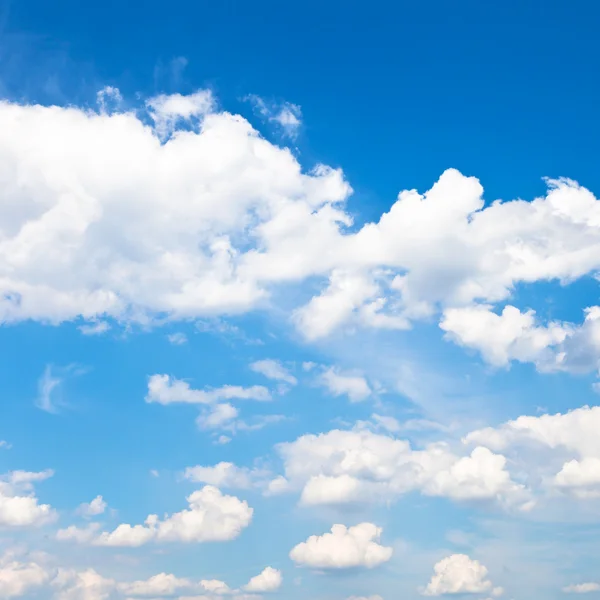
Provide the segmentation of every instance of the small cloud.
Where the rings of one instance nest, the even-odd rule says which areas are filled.
[[[58,413],[57,402],[55,396],[56,389],[63,383],[62,379],[53,375],[51,366],[47,365],[38,383],[38,396],[35,403],[38,408],[50,413]]]
[[[285,382],[291,385],[295,385],[298,383],[296,378],[278,361],[270,359],[263,360],[257,361],[250,365],[251,370],[262,375],[267,378],[272,380]]]
[[[5,440],[0,440],[0,449],[3,449],[8,450],[12,448],[12,444],[8,442]]]
[[[176,332],[167,336],[167,338],[170,343],[174,345],[181,345],[186,344],[188,340],[186,335],[184,333],[180,332]]]
[[[152,469],[151,471],[150,469],[150,475],[153,477],[157,478],[159,477],[159,473],[156,469]]]
[[[288,102],[278,103],[268,103],[262,98],[256,95],[251,94],[244,99],[252,104],[256,112],[268,121],[277,124],[283,135],[293,140],[297,137],[300,128],[302,124],[302,114],[300,106]]]
[[[66,367],[58,368],[48,364],[38,382],[38,394],[34,404],[38,407],[46,412],[54,414],[58,413],[60,408],[67,406],[60,396],[60,391],[65,380],[69,377],[73,377],[81,375],[87,372],[87,369],[81,367],[76,365],[70,365]]]
[[[78,328],[84,335],[100,335],[110,330],[110,325],[105,321],[100,321],[96,322],[82,325]]]
[[[85,517],[89,517],[98,515],[104,513],[106,509],[107,505],[102,496],[100,494],[88,503],[83,503],[77,508],[77,513]]]
[[[97,92],[97,103],[101,114],[106,114],[112,112],[120,108],[123,101],[123,98],[118,88],[111,86],[105,86],[104,88]]]

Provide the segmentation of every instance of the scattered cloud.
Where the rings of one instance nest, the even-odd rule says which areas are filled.
[[[330,533],[326,533],[320,536],[314,535],[296,546],[290,551],[290,558],[296,563],[300,565],[318,569],[342,569],[362,567],[371,568],[378,566],[390,560],[393,553],[393,548],[383,546],[378,543],[382,530],[371,523],[362,523],[352,527],[348,527],[338,524],[333,526]]]
[[[318,382],[326,388],[332,395],[337,396],[347,395],[351,402],[359,402],[364,400],[372,394],[372,390],[364,377],[357,375],[342,373],[333,368],[328,368],[318,377]]]
[[[106,503],[101,495],[97,495],[91,502],[87,503],[83,503],[79,506],[77,510],[78,514],[86,517],[90,517],[99,515],[104,513],[107,507],[107,503]]]
[[[589,582],[587,583],[575,584],[564,587],[563,590],[566,593],[578,593],[576,594],[596,592],[600,591],[600,584],[593,582]]]
[[[270,359],[256,361],[249,366],[255,372],[261,374],[267,378],[272,380],[279,381],[292,385],[296,385],[298,382],[296,378],[278,361]]]
[[[422,593],[427,596],[437,596],[451,594],[465,594],[490,593],[494,597],[500,597],[503,593],[502,588],[493,586],[488,577],[488,569],[478,561],[472,559],[468,556],[463,554],[454,554],[437,562],[434,568],[434,574]]]
[[[180,332],[175,332],[177,333],[170,334],[166,337],[171,344],[176,345],[182,345],[186,344],[188,340],[186,335],[184,333]]]
[[[271,567],[266,567],[259,575],[252,577],[244,587],[245,592],[258,593],[272,592],[278,590],[282,584],[283,578],[280,571]]]

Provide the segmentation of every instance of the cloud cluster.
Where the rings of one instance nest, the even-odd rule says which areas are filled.
[[[218,488],[208,485],[186,497],[189,508],[165,517],[161,520],[157,515],[149,515],[143,524],[132,525],[127,523],[120,524],[113,531],[98,533],[99,524],[93,523],[84,528],[73,526],[57,531],[57,540],[69,540],[101,546],[124,547],[138,547],[151,542],[196,542],[226,541],[238,537],[242,530],[250,524],[254,510],[245,502],[236,497],[222,494]]]
[[[23,557],[7,551],[0,559],[0,597],[5,598],[14,598],[41,591],[57,600],[105,600],[110,597],[129,598],[162,598],[185,594],[192,595],[203,600],[215,600],[226,596],[236,600],[260,600],[260,596],[255,594],[274,592],[281,586],[283,579],[281,572],[271,567],[267,567],[259,574],[251,578],[241,591],[231,587],[221,580],[211,579],[194,580],[163,572],[144,580],[122,581],[104,577],[92,568],[80,570],[52,566],[47,562],[37,562],[31,556]],[[244,592],[249,592],[254,595],[250,596]]]
[[[421,450],[413,449],[408,441],[362,428],[350,430],[334,430],[318,435],[305,435],[292,442],[280,444],[277,449],[284,462],[285,478],[274,479],[271,486],[271,492],[299,490],[301,503],[305,505],[344,504],[359,502],[385,502],[412,491],[419,491],[424,495],[445,497],[460,501],[485,501],[497,503],[504,507],[526,510],[532,507],[531,493],[526,487],[511,478],[505,457],[483,446],[479,446],[461,456],[454,453],[444,442],[433,443]]]
[[[573,340],[577,337],[596,344],[591,328],[596,310],[591,308],[583,326],[535,325],[532,314],[504,304],[517,284],[553,280],[569,282],[600,269],[600,204],[591,192],[568,179],[548,180],[548,193],[530,202],[515,200],[485,204],[480,181],[450,169],[425,193],[406,189],[379,219],[351,230],[352,218],[343,205],[352,190],[340,171],[321,165],[306,173],[291,152],[264,139],[244,118],[219,110],[210,92],[201,90],[189,95],[164,95],[148,99],[140,112],[100,111],[0,102],[0,126],[5,133],[0,144],[0,194],[5,199],[0,210],[0,321],[9,322],[31,319],[56,323],[80,318],[94,324],[107,317],[129,322],[206,317],[244,312],[267,304],[274,287],[308,280],[324,282],[319,292],[294,311],[294,321],[306,337],[313,340],[346,326],[404,329],[416,320],[441,315],[442,326],[451,338],[481,350],[496,365],[514,359],[546,362],[545,347],[566,345],[566,362],[583,360]],[[273,117],[285,127],[295,127],[299,120],[297,109],[289,106]],[[480,332],[489,326],[493,336],[484,340]]]

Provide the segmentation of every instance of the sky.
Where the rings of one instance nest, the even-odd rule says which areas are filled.
[[[600,403],[600,158],[598,6],[589,0],[372,2],[242,0],[103,3],[0,0],[0,599],[45,600],[417,600],[423,598],[553,600],[600,595]]]

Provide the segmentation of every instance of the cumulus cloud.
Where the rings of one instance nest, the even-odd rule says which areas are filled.
[[[0,526],[13,527],[41,526],[55,521],[57,517],[56,511],[49,504],[40,504],[33,491],[33,483],[45,480],[53,475],[52,469],[40,472],[14,471],[0,477]]]
[[[527,324],[527,314],[504,313],[504,306],[518,284],[552,280],[570,282],[600,269],[599,203],[592,193],[569,179],[549,180],[546,194],[531,201],[511,200],[485,205],[481,183],[452,169],[445,171],[428,191],[403,190],[386,213],[354,230],[344,203],[352,190],[340,171],[321,165],[307,174],[290,151],[263,139],[244,118],[219,110],[210,91],[201,90],[189,95],[163,95],[148,99],[141,110],[125,112],[117,107],[110,111],[0,103],[1,154],[0,193],[4,199],[0,216],[0,321],[13,322],[28,319],[57,323],[69,320],[140,322],[208,317],[244,312],[265,305],[276,286],[311,280],[323,285],[314,297],[296,310],[294,320],[307,338],[316,339],[343,327],[407,328],[416,320],[443,314],[442,321],[452,338],[480,346],[493,361],[529,359],[548,338],[555,343],[555,327]],[[488,318],[501,345],[497,351],[482,347],[472,319]],[[283,126],[295,128],[300,118],[297,108],[287,105],[271,116]],[[498,322],[486,315],[445,312],[456,309],[481,310],[494,306],[509,334],[498,331]]]
[[[278,361],[270,359],[266,359],[257,361],[251,364],[250,368],[257,373],[261,374],[269,379],[286,383],[293,385],[297,385],[297,379]]]
[[[83,503],[78,507],[77,512],[82,515],[87,517],[96,516],[104,513],[107,507],[107,503],[106,503],[101,495],[97,495],[91,502],[87,503]]]
[[[465,444],[479,444],[497,451],[502,451],[509,455],[518,455],[521,469],[529,473],[530,477],[539,480],[540,484],[583,499],[600,497],[600,442],[597,433],[600,422],[600,407],[591,407],[585,406],[566,413],[548,414],[536,416],[521,416],[498,426],[474,431],[465,436]]]
[[[246,502],[234,496],[223,495],[218,488],[208,485],[186,497],[190,508],[160,519],[155,515],[149,515],[143,525],[120,524],[113,532],[103,532],[93,540],[94,545],[107,546],[123,546],[138,547],[151,541],[164,542],[195,542],[224,541],[236,538],[251,522],[253,511]]]
[[[420,450],[412,448],[408,441],[359,427],[352,430],[334,430],[318,435],[303,435],[293,442],[280,444],[277,449],[284,462],[285,477],[275,487],[283,491],[301,490],[300,500],[303,505],[342,504],[361,502],[386,502],[413,491],[419,491],[424,495],[445,497],[459,501],[481,501],[494,502],[505,508],[525,510],[532,507],[531,492],[522,484],[513,481],[508,471],[506,458],[481,445],[462,456],[454,453],[446,443],[433,443]]]
[[[378,566],[390,560],[394,549],[379,544],[382,529],[371,523],[362,523],[348,528],[340,523],[333,526],[330,533],[326,533],[320,536],[316,535],[310,536],[306,541],[299,544],[291,550],[290,557],[296,564],[321,569],[343,569],[360,567],[371,568]]]
[[[281,586],[283,579],[282,575],[280,571],[271,567],[266,567],[261,573],[256,576],[252,577],[243,589],[248,592],[255,593],[275,592]]]
[[[51,577],[51,573],[45,568],[34,562],[24,562],[20,561],[10,553],[5,553],[0,559],[0,597],[5,598],[10,598],[19,597],[35,591],[48,583]]]
[[[454,554],[437,562],[434,568],[434,574],[422,594],[429,596],[438,596],[448,594],[461,594],[490,593],[495,597],[502,595],[503,589],[498,587],[494,588],[488,577],[488,569],[478,561],[472,559],[468,556],[463,554]]]
[[[351,402],[358,402],[363,400],[370,396],[372,391],[369,385],[364,377],[340,372],[333,368],[329,368],[322,373],[318,380],[332,395],[336,396],[347,395]]]

